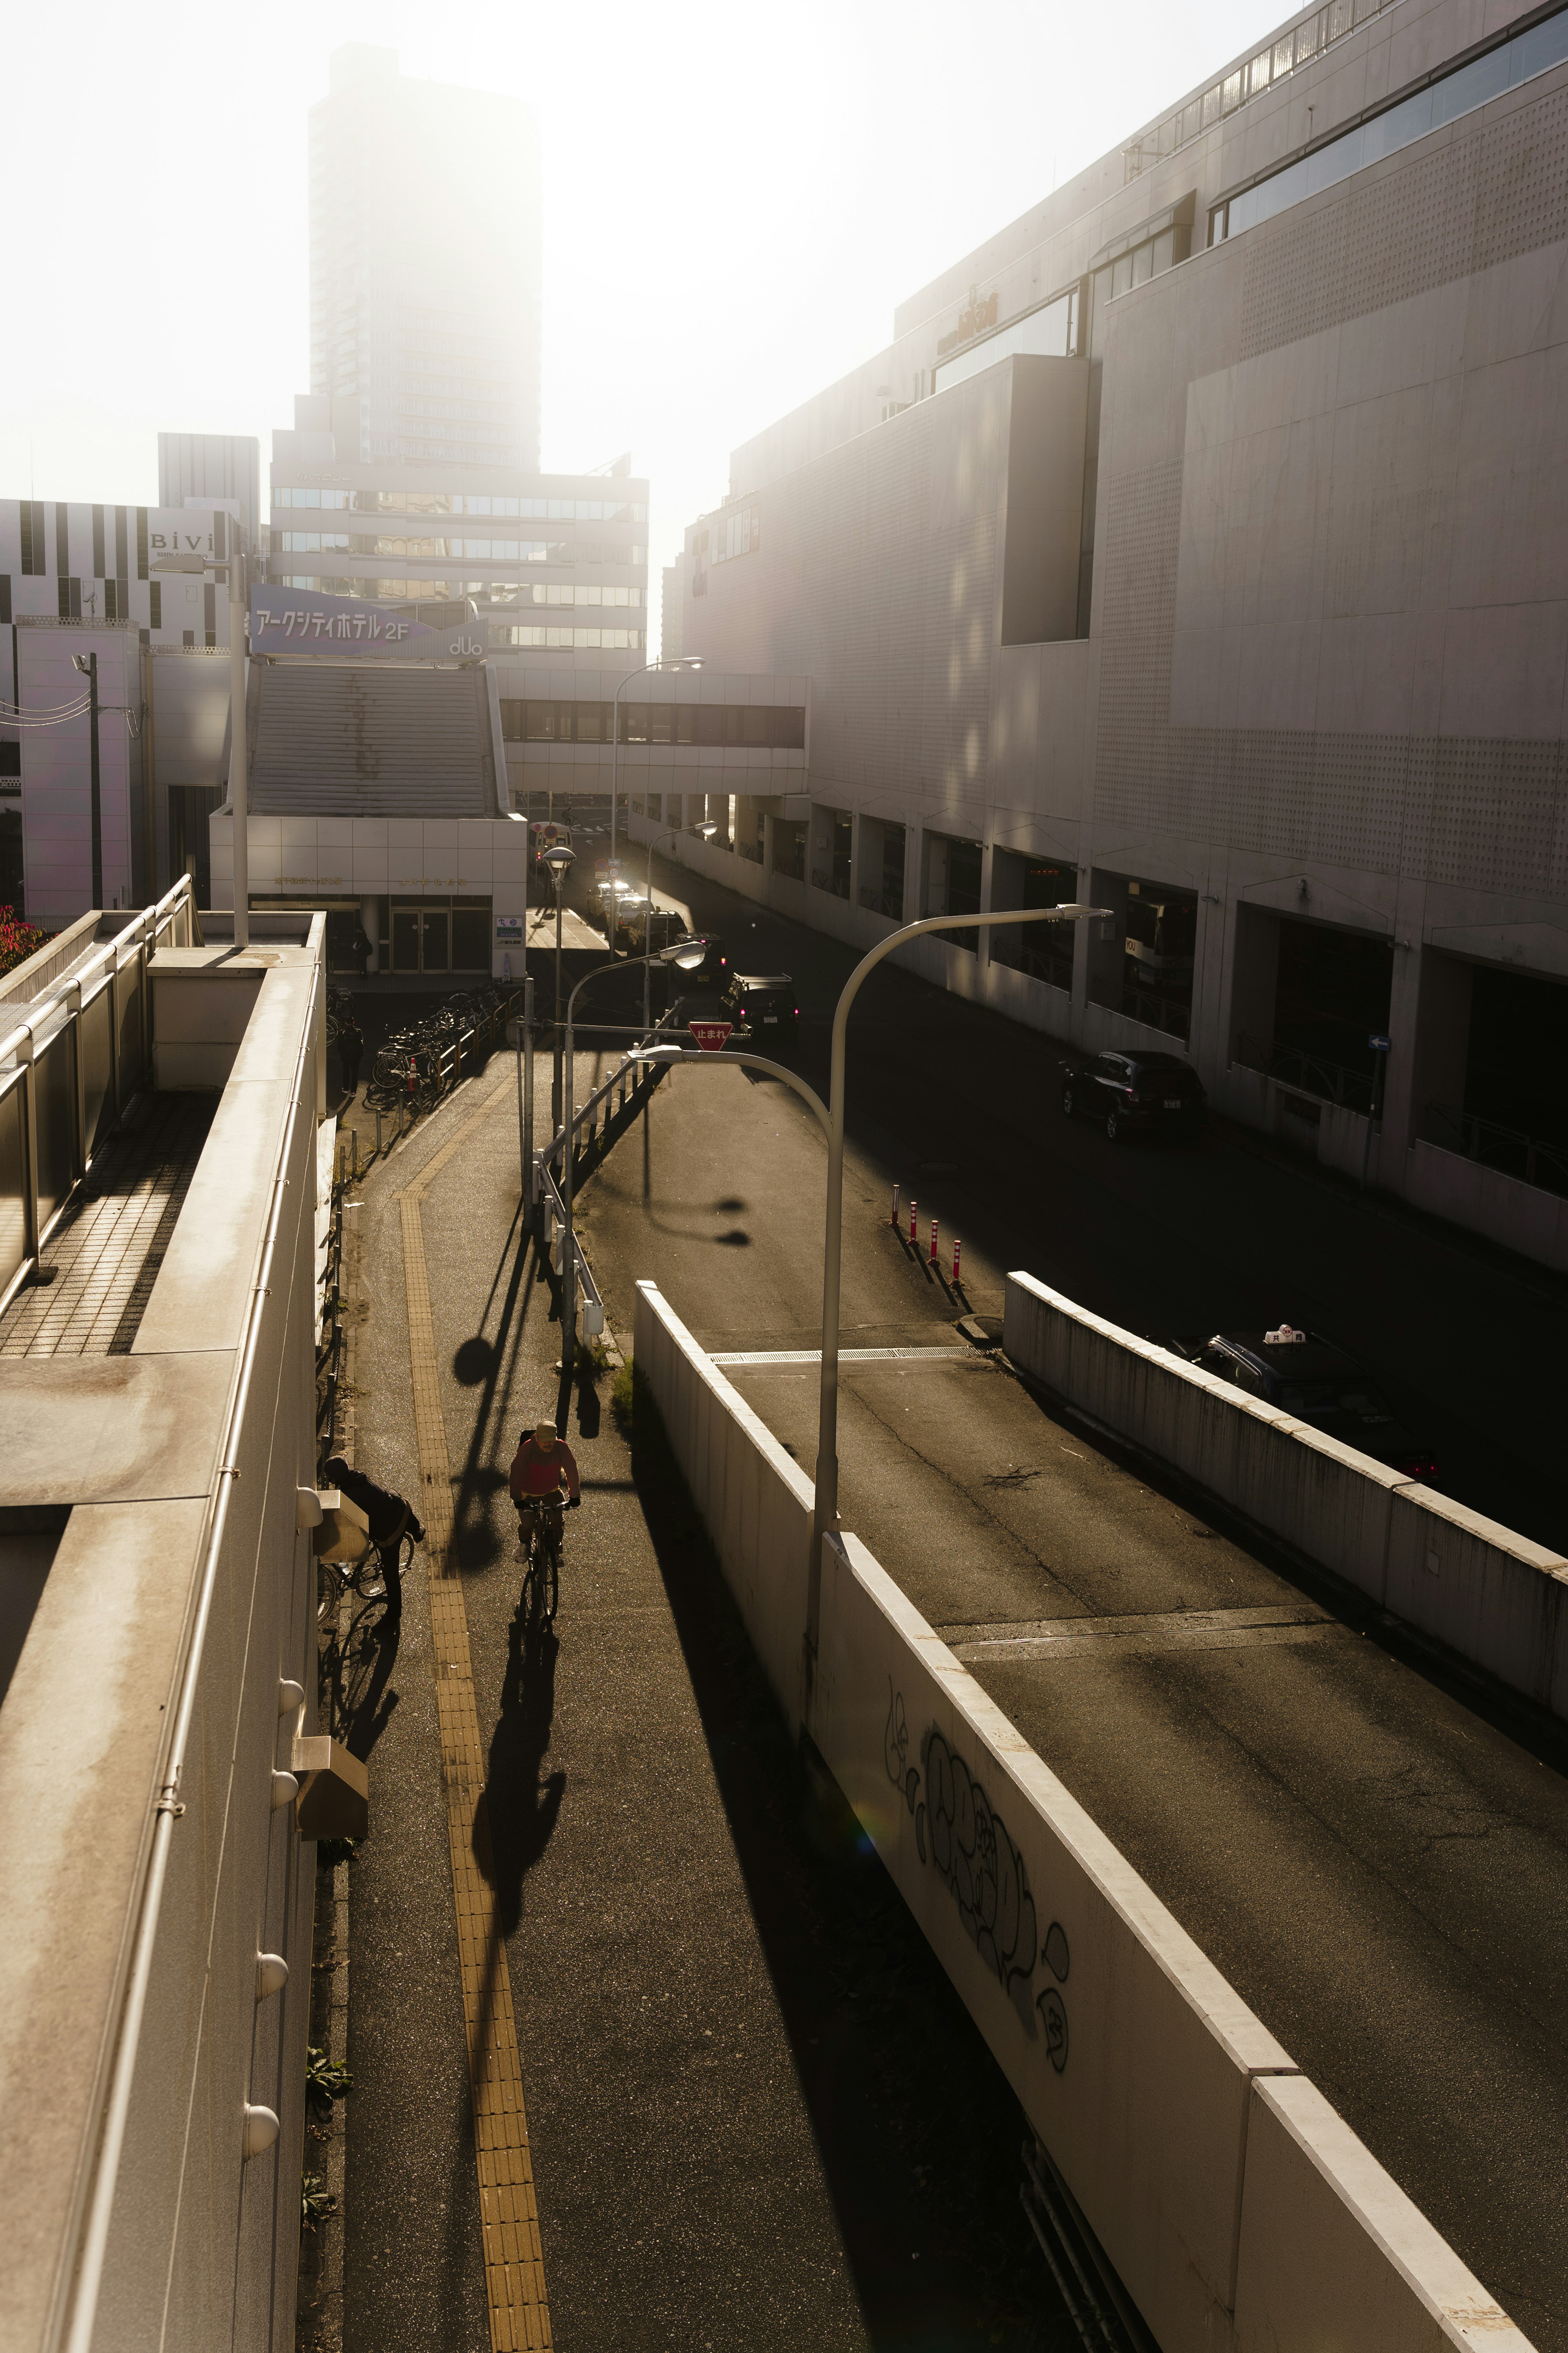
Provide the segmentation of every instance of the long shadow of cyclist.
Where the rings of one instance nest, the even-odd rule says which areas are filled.
[[[500,1712],[489,1748],[486,1788],[476,1809],[472,1848],[481,1872],[494,1892],[502,1935],[510,1936],[521,1919],[523,1879],[549,1843],[563,1797],[566,1777],[562,1769],[540,1778],[552,1731],[558,1641],[542,1615],[542,1598],[531,1581],[524,1591],[511,1622]]]

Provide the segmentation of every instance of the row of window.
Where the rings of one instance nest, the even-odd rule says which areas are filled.
[[[646,562],[646,547],[636,543],[588,548],[569,542],[444,536],[363,535],[335,532],[275,530],[271,533],[272,552],[281,554],[329,552],[405,559],[478,562],[565,563],[575,560],[638,565]]]
[[[710,746],[733,745],[797,750],[805,749],[805,712],[799,706],[622,702],[620,706],[621,743]],[[611,743],[614,704],[608,702],[501,699],[502,731],[506,740],[539,743]]]
[[[1393,0],[1331,0],[1311,17],[1281,36],[1124,150],[1124,182],[1129,183],[1158,161],[1178,150],[1272,85],[1306,65]]]
[[[718,564],[760,551],[762,537],[761,501],[752,501],[713,518],[708,528],[699,533],[695,543],[696,568],[701,570],[710,563]]]
[[[1214,208],[1210,214],[1209,242],[1215,245],[1335,184],[1536,76],[1568,60],[1568,10],[1564,10],[1496,47]]]
[[[500,625],[490,628],[489,638],[491,648],[503,650],[510,649],[539,649],[628,650],[643,649],[644,638],[638,630],[560,626]]]
[[[325,486],[273,486],[272,508],[311,509],[425,516],[458,515],[629,524],[647,522],[646,503],[566,498],[547,499],[458,492],[448,493],[397,489],[351,491]]]

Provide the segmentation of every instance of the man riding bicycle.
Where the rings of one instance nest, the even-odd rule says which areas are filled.
[[[554,1420],[542,1419],[532,1432],[523,1435],[510,1469],[509,1488],[519,1511],[521,1535],[526,1547],[536,1530],[558,1544],[562,1529],[562,1482],[567,1490],[567,1508],[577,1508],[581,1502],[578,1469],[570,1447],[558,1436]]]

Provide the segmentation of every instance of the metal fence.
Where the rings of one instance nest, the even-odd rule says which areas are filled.
[[[132,917],[114,937],[87,951],[68,975],[13,1019],[10,1008],[0,1008],[0,1313],[37,1268],[46,1241],[102,1142],[150,1071],[152,1056],[150,958],[161,944],[191,945],[194,934],[195,892],[184,876],[158,903]]]
[[[1345,1107],[1364,1117],[1372,1114],[1373,1078],[1371,1072],[1349,1069],[1278,1041],[1266,1044],[1244,1035],[1238,1039],[1236,1060],[1243,1066],[1276,1079],[1307,1095]]]
[[[1559,1196],[1568,1195],[1568,1145],[1533,1138],[1527,1133],[1431,1102],[1425,1108],[1424,1140]]]

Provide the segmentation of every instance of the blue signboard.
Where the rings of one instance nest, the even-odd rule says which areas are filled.
[[[1373,1034],[1369,1036],[1369,1048],[1375,1052],[1386,1053],[1390,1050],[1391,1041],[1388,1036]]]
[[[250,649],[253,655],[299,655],[415,659],[460,659],[476,658],[485,650],[478,628],[467,617],[450,627],[437,628],[362,599],[259,584],[252,589],[250,610]]]

